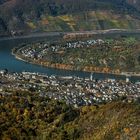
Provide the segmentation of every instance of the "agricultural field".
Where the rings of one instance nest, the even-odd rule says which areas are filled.
[[[87,12],[84,12],[73,14],[60,15],[58,16],[43,15],[39,21],[29,21],[27,22],[28,26],[34,30],[39,29],[39,30],[48,31],[79,31],[92,30],[96,30],[113,29],[111,28],[118,29],[139,29],[140,27],[140,20],[133,17],[129,15],[126,15],[116,14],[110,11],[91,11]]]
[[[3,36],[7,34],[16,35],[29,34],[27,33],[34,32],[59,31],[81,31],[105,29],[110,29],[114,28],[121,29],[140,29],[140,18],[139,4],[138,0],[133,1],[131,0],[105,0],[107,1],[101,0],[68,0],[68,3],[64,0],[57,1],[55,0],[43,0],[37,1],[29,0],[31,1],[25,0],[0,0],[0,35]]]

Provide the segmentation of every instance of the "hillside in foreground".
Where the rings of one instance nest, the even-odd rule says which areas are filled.
[[[10,34],[15,35],[20,35],[26,33],[33,32],[56,31],[76,31],[91,30],[108,29],[112,28],[139,29],[140,27],[140,13],[139,9],[140,5],[138,0],[137,1],[129,0],[67,0],[69,1],[61,0],[39,0],[41,1],[35,0],[0,0],[0,35],[6,35]]]
[[[27,139],[40,140],[38,139],[45,140],[53,140],[51,139],[60,140],[78,139],[81,140],[122,140],[126,139],[137,140],[140,138],[140,121],[139,117],[140,113],[140,105],[135,103],[116,102],[108,103],[103,105],[93,106],[85,106],[77,109],[67,105],[63,102],[51,100],[47,98],[39,96],[37,93],[23,92],[19,91],[11,94],[0,94],[1,103],[0,110],[0,139],[5,140],[23,140]]]

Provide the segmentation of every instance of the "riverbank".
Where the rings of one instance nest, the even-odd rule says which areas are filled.
[[[7,40],[23,39],[30,38],[46,37],[49,36],[64,36],[64,38],[68,38],[67,37],[75,35],[75,36],[86,35],[105,35],[114,34],[125,35],[129,34],[127,35],[132,34],[140,34],[140,29],[131,30],[125,29],[109,29],[107,30],[99,30],[85,31],[81,31],[65,32],[51,32],[35,33],[29,34],[20,36],[16,36],[4,37],[0,37],[0,41]]]
[[[59,36],[63,35],[60,33],[62,32],[49,32],[45,33],[37,33],[25,35],[20,36],[16,36],[4,37],[0,37],[0,41],[9,40],[23,39],[34,38],[48,37]]]
[[[132,72],[122,72],[119,70],[112,70],[112,72],[108,72],[108,69],[107,68],[103,68],[101,71],[101,68],[93,67],[92,66],[90,67],[87,66],[82,69],[78,69],[72,65],[64,64],[56,63],[52,63],[45,61],[46,62],[35,60],[34,61],[28,58],[28,59],[24,57],[20,54],[18,54],[20,50],[20,48],[17,53],[17,48],[13,48],[12,51],[12,55],[17,59],[28,63],[37,65],[49,68],[61,69],[63,70],[78,71],[88,72],[93,73],[104,74],[108,74],[122,76],[132,77],[130,76],[140,77],[140,73]]]

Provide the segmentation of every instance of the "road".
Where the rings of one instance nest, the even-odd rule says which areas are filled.
[[[49,37],[53,36],[51,37],[56,36],[60,36],[68,34],[94,34],[92,35],[96,34],[95,35],[102,34],[106,35],[104,34],[113,34],[111,33],[118,34],[124,34],[122,33],[129,34],[140,34],[140,29],[133,30],[123,29],[109,29],[107,30],[98,30],[86,31],[82,31],[66,32],[49,32],[37,33],[33,33],[26,35],[21,36],[5,37],[0,37],[0,41],[3,40],[9,40],[16,39],[20,39],[25,38],[23,39],[30,38],[44,37],[48,37],[49,35]]]

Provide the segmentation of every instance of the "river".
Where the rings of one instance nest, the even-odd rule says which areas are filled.
[[[56,37],[48,36],[49,37],[42,36],[44,37],[40,36],[42,37],[35,37],[25,38],[7,39],[0,40],[0,70],[4,69],[8,69],[8,71],[13,72],[20,72],[24,71],[35,72],[42,73],[46,74],[50,76],[51,75],[68,76],[88,77],[90,77],[91,73],[86,72],[76,71],[62,70],[51,68],[47,68],[40,66],[31,64],[15,59],[15,57],[11,54],[11,50],[15,47],[22,43],[29,43],[34,42],[40,40],[40,41],[45,39],[48,40],[55,40],[59,38],[55,36]],[[97,79],[103,79],[107,78],[116,79],[120,79],[125,80],[126,77],[125,76],[121,76],[109,74],[105,74],[93,73],[93,77]],[[130,80],[135,81],[140,81],[140,77],[130,77]]]

